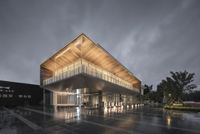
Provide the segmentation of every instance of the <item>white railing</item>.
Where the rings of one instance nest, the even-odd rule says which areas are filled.
[[[95,65],[84,60],[80,61],[79,59],[79,61],[55,72],[54,75],[54,76],[43,81],[43,85],[47,85],[64,79],[69,78],[76,75],[83,73],[90,75],[94,77],[99,78],[104,80],[118,85],[132,90],[138,90],[131,85],[131,84],[124,80],[109,72],[102,69]]]

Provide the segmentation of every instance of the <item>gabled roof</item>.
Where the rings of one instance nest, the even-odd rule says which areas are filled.
[[[42,62],[41,67],[43,67],[54,72],[56,70],[63,67],[69,65],[74,62],[81,58],[82,58],[106,70],[123,79],[133,84],[137,84],[141,81],[135,77],[131,72],[118,61],[109,53],[102,47],[94,42],[88,37],[84,34],[82,33],[77,37],[66,45],[65,47],[61,49],[43,63]]]

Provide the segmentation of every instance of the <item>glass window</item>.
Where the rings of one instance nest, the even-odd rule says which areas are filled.
[[[14,96],[11,94],[9,94],[9,98],[12,98]]]
[[[19,98],[22,98],[24,96],[22,95],[18,95]]]
[[[7,94],[3,94],[3,98],[7,98],[9,96]]]

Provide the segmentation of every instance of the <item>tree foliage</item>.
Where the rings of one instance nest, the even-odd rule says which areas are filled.
[[[149,85],[151,86],[145,84],[144,87],[144,94],[147,94],[151,92],[153,88],[153,85]]]
[[[144,91],[143,100],[149,100],[150,99],[150,95],[149,97],[151,90],[152,92],[153,86],[154,85],[150,85],[150,86],[145,84],[144,87]]]
[[[194,101],[199,102],[200,100],[200,91],[193,91],[189,93],[186,93],[183,95],[183,99],[186,101]]]
[[[179,72],[170,72],[171,76],[170,77],[166,77],[166,79],[162,80],[160,84],[157,87],[157,91],[159,94],[160,95],[166,99],[167,99],[167,103],[179,102],[182,101],[184,93],[187,93],[192,91],[190,90],[196,87],[196,85],[191,83],[194,81],[194,73],[190,73],[186,71],[181,71]]]

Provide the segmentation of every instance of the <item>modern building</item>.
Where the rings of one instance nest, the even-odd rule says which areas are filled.
[[[12,106],[35,105],[39,105],[43,103],[43,89],[38,85],[29,84],[21,83],[6,81],[0,81],[0,106]]]
[[[114,58],[114,57],[98,44],[94,42],[88,37],[84,34],[80,34],[80,35],[70,42],[63,48],[61,49],[52,56],[45,61],[40,65],[40,78],[41,86],[46,89],[44,93],[44,102],[46,105],[59,106],[73,106],[98,107],[129,106],[130,105],[140,103],[138,98],[140,94],[141,85],[141,81],[132,73],[125,67]]]

